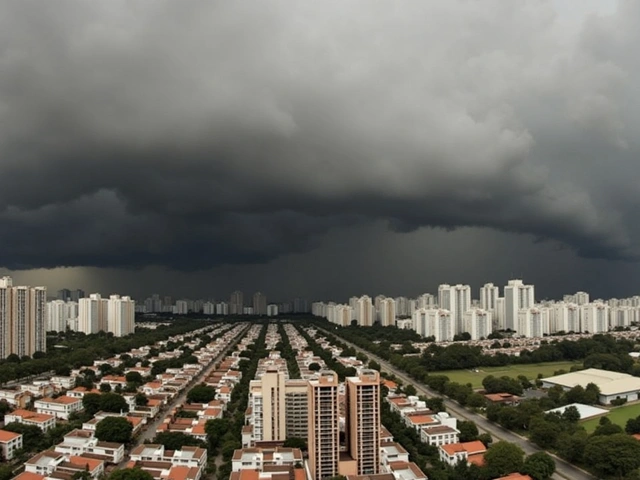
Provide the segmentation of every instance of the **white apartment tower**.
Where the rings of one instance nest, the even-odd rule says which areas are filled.
[[[518,321],[519,311],[522,309],[527,309],[533,307],[535,302],[534,297],[534,285],[526,285],[520,280],[510,280],[504,290],[505,306],[505,329],[517,330],[516,325]]]
[[[463,315],[471,306],[471,289],[469,285],[463,285],[459,284],[452,286],[445,284],[439,285],[438,295],[439,307],[449,311],[454,324],[454,333],[462,333],[463,329]]]
[[[518,335],[529,338],[536,337],[543,337],[544,335],[549,333],[549,309],[542,307],[530,307],[532,308],[521,309],[518,313],[518,321],[516,330]]]
[[[480,307],[485,310],[495,311],[496,307],[496,302],[499,297],[499,288],[492,283],[488,283],[480,288]]]
[[[97,293],[93,293],[87,298],[79,299],[78,326],[78,330],[88,335],[91,334],[97,333],[101,330],[101,326],[105,323],[104,316],[105,310],[102,306],[102,300],[101,295]]]
[[[472,340],[486,339],[493,330],[493,319],[491,311],[479,308],[481,309],[471,309],[464,313],[464,330],[470,334]]]
[[[577,333],[582,331],[581,324],[581,309],[577,304],[561,302],[554,305],[553,307],[554,313],[550,328],[551,332],[554,333],[562,331],[567,332],[575,332]]]
[[[125,336],[135,332],[135,302],[128,296],[111,295],[108,301],[107,316],[107,329],[117,337]]]
[[[392,298],[384,298],[380,303],[380,322],[381,326],[395,326],[396,314],[396,301]]]
[[[594,302],[581,306],[582,312],[582,331],[590,333],[602,333],[608,331],[609,321],[609,306],[601,302]]]
[[[436,342],[447,341],[452,341],[454,334],[454,324],[450,311],[443,309],[418,309],[414,312],[413,319],[413,325],[417,333],[425,337],[434,337]]]

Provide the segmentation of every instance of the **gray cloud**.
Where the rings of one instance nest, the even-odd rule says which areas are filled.
[[[382,2],[227,2],[119,1],[90,3],[64,0],[34,6],[28,2],[6,2],[0,6],[0,265],[13,269],[65,266],[134,267],[157,265],[190,270],[230,263],[258,263],[317,247],[325,231],[384,220],[401,233],[424,227],[484,227],[558,241],[585,258],[637,259],[639,231],[632,219],[638,201],[637,128],[638,60],[631,53],[638,40],[638,4],[625,1],[611,17],[587,16],[580,28],[570,30],[550,4],[435,2],[393,4]]]

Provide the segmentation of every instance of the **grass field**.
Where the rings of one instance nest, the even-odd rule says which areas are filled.
[[[640,415],[640,402],[639,404],[627,405],[620,407],[613,408],[610,413],[606,415],[612,423],[620,425],[624,429],[625,426],[628,419],[636,417]],[[598,425],[600,418],[599,417],[585,421],[582,424],[587,431],[588,432],[592,432]]]
[[[552,376],[555,371],[563,369],[568,372],[573,365],[582,365],[582,362],[554,362],[535,364],[512,365],[503,367],[485,367],[479,368],[477,373],[469,370],[456,370],[437,372],[432,372],[433,375],[440,374],[448,376],[451,381],[457,382],[463,384],[471,383],[474,388],[481,388],[483,378],[489,375],[516,377],[520,375],[524,375],[531,380],[536,379],[540,372],[544,377]]]

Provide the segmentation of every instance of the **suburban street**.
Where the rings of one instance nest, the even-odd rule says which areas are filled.
[[[407,384],[413,384],[419,394],[429,397],[442,397],[447,410],[457,417],[475,422],[479,430],[491,434],[493,438],[515,444],[521,447],[527,455],[538,452],[542,450],[527,439],[489,421],[484,417],[462,407],[457,403],[443,396],[411,378],[405,373],[379,357],[338,336],[343,343],[366,355],[380,364],[382,370],[393,374]],[[571,480],[594,480],[593,476],[558,457],[554,456],[556,463],[556,472],[552,478],[557,479],[565,478]],[[325,330],[319,329],[327,333],[332,333]]]
[[[143,443],[154,438],[158,427],[164,419],[166,412],[171,410],[186,401],[186,397],[190,389],[203,380],[214,368],[216,364],[226,356],[231,349],[235,347],[244,336],[251,325],[247,325],[237,337],[205,368],[182,390],[180,394],[173,399],[168,405],[163,408],[155,418],[144,426],[140,434],[133,441],[129,451],[134,449]],[[127,454],[125,460],[118,465],[118,468],[124,468],[129,459]]]

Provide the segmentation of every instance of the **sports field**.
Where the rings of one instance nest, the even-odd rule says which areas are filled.
[[[640,415],[640,402],[639,404],[627,405],[613,408],[607,416],[612,423],[620,425],[624,429],[628,419],[635,418]],[[588,432],[592,432],[598,425],[600,418],[599,417],[584,421],[582,424],[587,431]]]
[[[545,377],[552,376],[555,371],[563,369],[569,372],[570,368],[575,365],[582,365],[582,362],[554,362],[534,364],[513,365],[502,367],[479,367],[477,372],[470,370],[454,370],[438,372],[429,372],[433,375],[441,374],[448,376],[451,381],[457,382],[463,384],[471,383],[474,388],[481,388],[484,377],[491,375],[498,377],[503,376],[516,377],[520,375],[524,375],[531,380],[535,380],[540,372]]]

